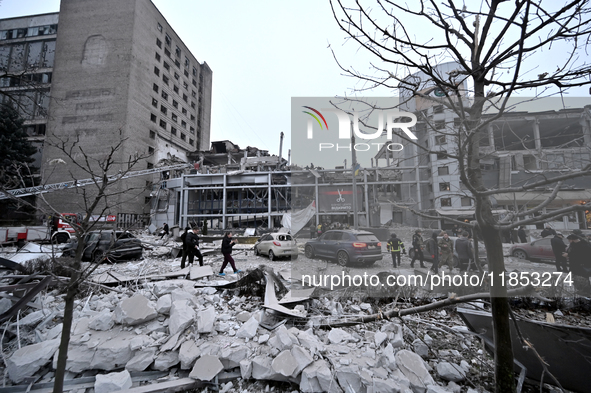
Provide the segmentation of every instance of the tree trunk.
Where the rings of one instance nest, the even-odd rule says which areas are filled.
[[[501,238],[498,230],[491,226],[486,226],[481,228],[487,251],[489,270],[493,275],[490,292],[491,296],[492,315],[494,338],[494,349],[495,371],[496,392],[514,392],[516,388],[513,369],[513,357],[509,313],[509,306],[506,287],[501,285],[501,277],[505,272]]]
[[[79,273],[76,271],[72,276],[66,293],[62,332],[58,356],[53,393],[63,393],[63,388],[64,380],[68,349],[71,334],[71,330],[73,319],[74,300],[78,290],[78,282],[77,282]]]

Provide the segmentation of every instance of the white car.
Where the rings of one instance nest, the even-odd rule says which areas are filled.
[[[261,236],[254,245],[254,251],[255,255],[267,255],[272,260],[282,257],[292,257],[292,259],[297,259],[298,255],[298,248],[296,242],[290,234],[282,233],[272,233]]]

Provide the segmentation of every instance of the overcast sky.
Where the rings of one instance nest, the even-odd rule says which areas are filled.
[[[268,150],[273,154],[279,154],[279,132],[285,132],[284,157],[290,147],[290,97],[331,97],[349,94],[352,88],[361,85],[349,77],[343,76],[332,55],[329,45],[336,51],[339,61],[346,66],[354,65],[358,71],[369,73],[372,59],[351,42],[344,45],[344,33],[340,31],[333,17],[328,1],[301,0],[297,1],[242,1],[234,0],[211,2],[188,0],[153,0],[160,11],[200,62],[206,61],[213,71],[213,95],[211,133],[211,141],[229,139],[241,147],[254,146]],[[59,0],[0,0],[0,18],[59,11]],[[368,92],[367,96],[393,96],[396,92],[384,90]],[[579,94],[588,97],[588,88],[583,88]],[[421,31],[429,35],[429,27],[425,26]]]
[[[273,154],[278,154],[281,130],[285,133],[284,148],[285,156],[290,144],[290,100],[292,96],[328,96],[343,95],[354,83],[353,79],[342,76],[328,46],[341,47],[344,36],[334,21],[328,2],[308,0],[298,1],[227,1],[211,2],[188,0],[154,0],[153,2],[200,62],[206,61],[213,71],[213,92],[211,141],[229,139],[242,147],[253,146],[268,150]],[[59,11],[59,0],[1,0],[0,5],[0,18]]]

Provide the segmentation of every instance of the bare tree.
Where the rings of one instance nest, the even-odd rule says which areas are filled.
[[[513,2],[495,0],[457,4],[452,0],[437,1],[427,0],[406,3],[378,0],[370,5],[342,0],[335,0],[331,3],[335,20],[347,36],[376,59],[371,73],[361,73],[350,67],[340,66],[347,74],[364,81],[362,90],[378,87],[400,88],[402,97],[427,99],[455,112],[459,120],[458,126],[448,135],[455,140],[456,151],[439,152],[424,146],[417,146],[427,152],[440,153],[457,161],[461,180],[474,200],[476,227],[486,246],[490,272],[497,277],[505,271],[502,244],[499,231],[578,210],[589,210],[589,204],[574,206],[536,217],[523,219],[544,207],[545,200],[533,209],[515,212],[505,220],[496,219],[489,196],[531,190],[543,186],[553,186],[549,199],[555,198],[563,181],[591,174],[591,165],[560,173],[550,173],[525,185],[487,188],[483,179],[480,145],[489,125],[503,116],[510,107],[510,98],[523,91],[535,96],[564,93],[568,88],[590,85],[591,66],[585,59],[591,34],[590,1],[545,1],[517,0]],[[507,288],[495,285],[490,287],[495,343],[495,368],[496,390],[500,392],[515,391]],[[457,68],[441,73],[437,65],[445,62],[456,62]],[[427,81],[440,94],[432,95],[419,80]],[[496,107],[495,115],[485,116],[488,107]],[[408,144],[416,142],[407,138]]]
[[[75,256],[61,258],[53,262],[63,271],[67,272],[68,279],[62,283],[65,288],[65,304],[62,333],[59,349],[54,387],[53,392],[62,392],[67,359],[67,354],[73,317],[74,301],[86,281],[98,266],[98,263],[83,264],[82,259],[85,246],[84,239],[89,232],[96,229],[99,222],[117,208],[119,204],[135,198],[146,190],[121,187],[124,177],[136,168],[137,164],[144,161],[150,154],[137,153],[124,159],[120,156],[126,139],[121,137],[105,150],[103,154],[89,153],[94,150],[93,146],[84,147],[76,137],[63,139],[55,138],[46,142],[59,151],[63,157],[48,165],[65,165],[71,167],[70,176],[72,180],[82,180],[80,174],[93,180],[91,184],[84,187],[74,187],[67,191],[77,196],[81,210],[77,212],[80,219],[73,219],[69,216],[61,215],[59,210],[55,208],[44,198],[44,194],[37,195],[43,202],[36,205],[37,211],[47,215],[56,215],[74,227],[77,244]],[[57,280],[64,280],[58,275]]]

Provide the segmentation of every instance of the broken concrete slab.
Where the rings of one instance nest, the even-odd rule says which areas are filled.
[[[259,322],[253,315],[251,318],[240,327],[236,333],[236,337],[241,338],[249,338],[247,339],[253,338],[256,334],[258,329],[259,323]]]
[[[217,356],[203,355],[196,361],[191,372],[190,371],[189,377],[195,379],[203,381],[211,381],[217,374],[223,370],[223,365],[220,361]]]
[[[213,332],[216,319],[216,313],[214,307],[210,307],[206,309],[198,311],[196,316],[197,326],[197,333],[209,333]]]
[[[132,380],[129,371],[125,370],[120,372],[106,374],[104,375],[98,374],[95,381],[94,388],[95,393],[109,393],[123,390],[131,388],[132,384]]]
[[[293,346],[294,342],[295,336],[292,340],[292,335],[288,332],[286,326],[282,325],[275,330],[274,334],[269,341],[269,344],[274,347],[281,351],[289,349]]]
[[[201,350],[196,344],[194,340],[186,340],[181,346],[179,352],[179,358],[181,365],[181,369],[188,369],[192,368],[195,361],[201,354]]]
[[[397,393],[403,391],[403,388],[393,380],[390,380],[378,378],[373,378],[371,387],[373,388],[373,393]]]
[[[180,301],[173,302],[170,313],[169,326],[169,334],[173,335],[177,333],[177,332],[181,332],[193,322],[195,316],[195,312],[187,300],[178,300]]]
[[[247,358],[249,353],[249,349],[243,345],[239,345],[237,346],[224,348],[221,353],[220,360],[224,366],[224,368],[228,370],[234,368],[239,367],[241,361]]]
[[[88,325],[90,329],[101,331],[105,331],[110,329],[114,326],[113,315],[109,309],[104,309],[104,310],[90,319]]]
[[[213,275],[213,271],[210,265],[207,265],[203,266],[195,266],[191,267],[190,272],[190,279],[192,280],[196,280],[200,278],[207,277]]]
[[[441,378],[448,381],[459,382],[465,380],[465,374],[461,366],[447,362],[443,361],[438,363],[436,367],[437,373]]]
[[[288,378],[273,370],[272,361],[272,357],[264,355],[259,355],[252,359],[252,378],[259,380],[267,380],[284,381],[288,381]]]
[[[167,351],[166,352],[162,352],[158,355],[154,361],[154,364],[152,368],[159,371],[163,371],[167,370],[171,368],[179,363],[179,351]]]
[[[156,311],[160,314],[169,314],[172,303],[172,298],[170,294],[166,294],[158,298],[156,305]]]
[[[328,334],[328,340],[333,344],[338,344],[344,341],[348,341],[352,339],[352,337],[350,334],[339,328],[333,328]]]
[[[383,342],[388,338],[388,335],[386,333],[379,331],[374,334],[374,341],[377,347],[380,347]]]
[[[246,311],[241,311],[243,312],[238,313],[235,318],[239,321],[242,322],[246,322],[251,317],[251,313]]]
[[[425,359],[428,358],[429,354],[429,348],[423,341],[419,339],[415,339],[412,344],[414,352],[420,356]]]
[[[60,340],[58,339],[54,339],[35,344],[29,345],[21,348],[14,352],[7,360],[7,364],[6,365],[9,377],[14,382],[18,383],[29,377],[33,376],[39,369],[49,362],[56,352],[59,346]]]
[[[124,300],[114,310],[113,317],[116,322],[120,324],[131,326],[143,323],[152,320],[158,316],[158,314],[149,300],[145,297],[139,294],[137,294],[132,297]]]
[[[305,349],[299,346],[295,346],[291,349],[291,353],[295,360],[296,360],[297,366],[292,376],[295,377],[301,373],[303,369],[304,369],[314,362],[314,360],[310,353]]]
[[[362,384],[360,375],[360,371],[357,365],[350,365],[348,366],[342,366],[336,370],[336,376],[340,386],[345,392],[350,393],[364,392],[365,388]]]
[[[290,350],[284,350],[276,356],[273,360],[271,364],[273,371],[282,375],[286,377],[292,376],[297,367],[297,363],[296,359],[292,355]]]
[[[90,341],[88,341],[86,346],[81,346],[82,348],[87,347],[86,353],[83,352],[82,356],[86,359],[90,357],[88,349],[96,348],[90,364],[90,369],[97,369],[109,371],[124,367],[133,356],[130,346],[131,341],[136,335],[132,332],[124,331],[117,329],[112,329],[111,331],[103,332],[97,332],[93,334]],[[68,355],[68,361],[71,359],[69,350]]]
[[[141,372],[147,369],[153,362],[156,356],[156,347],[150,347],[136,352],[134,357],[127,362],[125,369],[131,372]]]
[[[416,392],[426,392],[428,385],[435,385],[435,383],[428,371],[424,360],[418,355],[413,352],[404,349],[397,352],[395,356],[397,367],[409,381],[412,389]]]
[[[249,380],[252,376],[252,363],[251,361],[247,359],[243,359],[240,363],[240,367],[241,377],[245,380]]]

